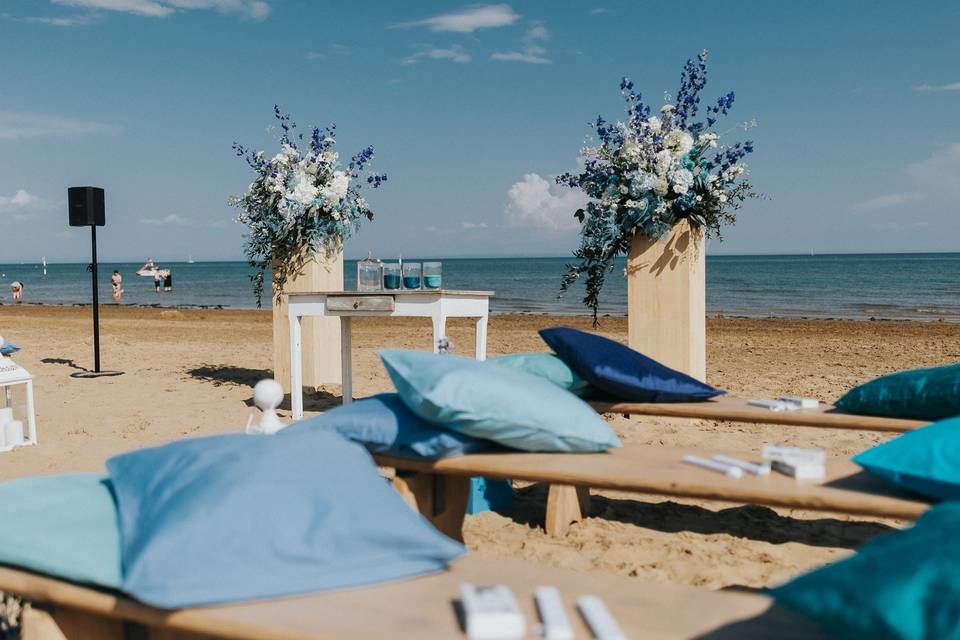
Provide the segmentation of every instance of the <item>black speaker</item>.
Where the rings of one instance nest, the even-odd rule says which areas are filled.
[[[69,226],[105,226],[105,203],[104,188],[85,186],[87,187],[68,187]]]

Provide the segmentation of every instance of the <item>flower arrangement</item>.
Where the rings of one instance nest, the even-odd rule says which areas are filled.
[[[688,60],[682,72],[680,88],[674,100],[667,94],[658,115],[653,115],[628,77],[621,81],[621,92],[627,103],[627,121],[609,124],[600,116],[593,125],[600,144],[581,150],[583,171],[559,176],[556,183],[581,189],[590,199],[585,208],[577,210],[574,215],[581,222],[581,245],[573,254],[580,262],[568,266],[561,285],[561,293],[567,291],[582,275],[586,275],[586,293],[583,303],[592,310],[596,326],[600,292],[617,256],[626,254],[636,233],[660,240],[680,220],[687,219],[692,228],[704,230],[708,236],[719,237],[721,225],[735,223],[735,212],[747,198],[758,197],[748,180],[743,158],[754,150],[752,141],[738,142],[730,146],[720,144],[721,135],[712,130],[719,118],[728,114],[736,98],[733,91],[723,95],[706,108],[705,121],[695,121],[700,107],[699,94],[706,84],[707,51],[702,51],[696,60]],[[756,124],[752,122],[742,125],[745,131]]]
[[[252,278],[258,308],[261,304],[266,270],[273,265],[278,294],[288,279],[301,270],[311,251],[336,252],[364,218],[372,221],[374,213],[361,195],[361,175],[375,153],[371,145],[353,156],[345,168],[340,167],[338,154],[333,149],[335,142],[335,124],[323,129],[315,127],[309,136],[293,133],[297,125],[275,105],[274,112],[282,130],[279,153],[267,160],[263,151],[254,152],[236,142],[232,147],[238,156],[244,157],[256,176],[244,195],[231,198],[230,204],[241,210],[236,220],[249,228],[244,250],[249,264],[257,269]],[[370,174],[365,182],[376,189],[388,180],[386,174]]]

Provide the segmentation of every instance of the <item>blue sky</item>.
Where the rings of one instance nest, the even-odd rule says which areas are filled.
[[[342,156],[373,143],[377,151],[374,168],[389,173],[389,185],[368,195],[378,217],[347,244],[348,258],[373,250],[379,256],[568,255],[578,242],[572,215],[578,196],[552,184],[555,175],[573,168],[594,116],[620,117],[619,78],[628,74],[655,104],[664,91],[675,91],[682,63],[705,47],[711,52],[707,99],[734,88],[738,99],[728,125],[756,118],[760,126],[748,132],[758,151],[748,159],[754,184],[769,197],[749,204],[711,253],[960,251],[960,78],[956,46],[960,7],[956,2],[765,2],[685,3],[540,1],[482,5],[444,2],[329,2],[298,0],[0,0],[0,262],[87,259],[87,233],[66,227],[66,187],[90,183],[107,188],[108,225],[100,234],[103,259],[239,259],[243,233],[226,201],[250,182],[247,167],[230,150],[234,140],[273,152],[272,107],[277,102],[304,126],[337,122]]]

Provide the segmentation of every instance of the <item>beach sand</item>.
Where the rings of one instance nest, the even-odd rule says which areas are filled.
[[[270,312],[103,307],[102,320],[103,368],[125,371],[122,376],[92,380],[69,377],[81,367],[92,367],[90,308],[0,305],[0,333],[24,349],[15,359],[35,375],[39,445],[0,455],[0,481],[33,474],[102,470],[105,458],[121,452],[182,437],[242,430],[251,414],[252,385],[271,374]],[[481,553],[528,559],[555,566],[611,572],[657,581],[713,587],[769,585],[846,554],[868,539],[903,523],[795,511],[596,491],[591,517],[573,526],[563,538],[548,538],[541,529],[546,492],[542,486],[520,488],[515,515],[509,518],[491,512],[468,518],[465,530],[467,546]],[[900,369],[960,361],[960,325],[946,323],[762,320],[710,318],[707,325],[709,381],[740,395],[769,397],[787,392],[833,400],[856,383]],[[758,450],[764,442],[825,447],[836,455],[850,455],[883,439],[874,433],[610,416],[611,423],[626,442],[655,445]],[[375,354],[378,346],[429,348],[429,322],[416,320],[379,321],[354,320],[355,396],[360,397],[392,388]],[[545,349],[535,330],[560,324],[589,329],[589,319],[532,315],[491,316],[489,330],[489,355]],[[448,330],[459,353],[472,354],[473,323],[449,320]],[[308,395],[305,405],[309,413],[339,403],[339,386]],[[626,341],[625,318],[604,318],[600,330],[614,339]]]

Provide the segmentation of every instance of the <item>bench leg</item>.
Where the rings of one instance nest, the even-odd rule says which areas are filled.
[[[461,542],[463,541],[462,529],[470,491],[470,478],[466,476],[444,476],[422,473],[404,473],[398,471],[392,482],[394,487],[412,508],[424,515],[437,529],[449,537]]]
[[[21,640],[80,640],[86,638],[95,638],[105,640],[125,640],[123,621],[67,609],[58,608],[54,614],[35,608],[30,608],[23,611],[21,619]]]
[[[566,485],[550,485],[548,492],[545,522],[545,532],[551,536],[563,536],[571,523],[577,522],[590,512],[590,495],[589,488]]]

